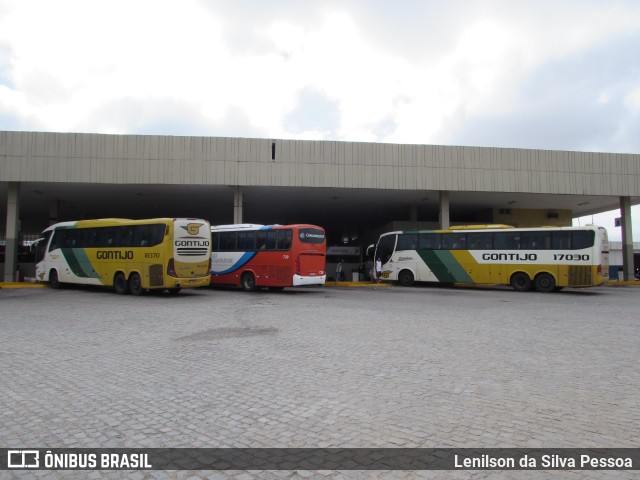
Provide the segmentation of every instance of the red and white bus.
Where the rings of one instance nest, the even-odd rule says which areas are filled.
[[[215,226],[211,228],[212,240],[211,285],[238,285],[248,292],[264,286],[277,291],[292,286],[323,285],[326,279],[326,240],[324,228],[306,224],[284,225],[275,225],[237,224],[231,225]]]

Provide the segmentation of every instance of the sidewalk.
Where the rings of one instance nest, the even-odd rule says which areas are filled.
[[[612,286],[625,286],[629,285],[640,286],[640,280],[626,281],[611,280],[607,282],[607,285]]]

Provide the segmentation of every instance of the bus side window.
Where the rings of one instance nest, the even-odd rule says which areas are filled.
[[[441,236],[439,234],[431,233],[423,233],[419,234],[418,243],[418,248],[427,250],[436,249],[440,249],[440,240]]]
[[[399,234],[397,244],[396,251],[411,250],[416,250],[418,242],[417,234]]]
[[[266,245],[266,232],[264,231],[257,231],[256,234],[256,250],[264,250]]]
[[[244,232],[238,232],[237,235],[237,248],[239,251],[243,251],[247,250],[247,233],[246,231]]]
[[[571,231],[557,231],[552,233],[552,249],[562,250],[571,249]]]
[[[85,248],[94,248],[98,246],[98,238],[99,230],[95,228],[88,228],[90,229],[86,229],[85,246],[86,244]]]
[[[572,249],[581,249],[593,247],[594,244],[595,232],[588,230],[583,231],[576,231],[572,232]]]
[[[219,246],[220,234],[219,232],[216,232],[212,233],[212,251],[216,251],[219,250]]]
[[[442,235],[442,247],[445,249],[449,249],[453,250],[466,248],[466,235],[462,233],[450,233]]]
[[[124,227],[120,227],[120,236],[119,240],[120,246],[129,247],[134,245],[134,228],[136,227],[130,226],[126,226]]]
[[[521,248],[524,249],[530,249],[535,248],[535,243],[534,238],[533,236],[534,232],[522,232],[521,237]]]
[[[254,231],[248,231],[247,233],[246,246],[246,250],[250,251],[256,249],[256,232]]]
[[[117,232],[116,228],[106,228],[105,231],[106,236],[105,245],[102,246],[109,247],[114,247],[116,246],[116,242]]]
[[[479,233],[468,233],[468,250],[492,250],[492,233],[481,232]]]
[[[236,232],[222,232],[220,239],[220,251],[234,251],[236,248]]]
[[[265,232],[267,233],[266,238],[266,249],[271,250],[277,249],[276,248],[276,243],[277,231],[272,230]]]
[[[151,226],[151,232],[149,240],[150,242],[150,246],[160,245],[163,241],[165,229],[165,224],[156,224]]]
[[[74,237],[75,230],[64,230],[62,233],[62,238],[61,247],[64,248],[69,248],[73,247],[75,242],[73,237]]]
[[[543,249],[549,249],[551,243],[550,236],[550,232],[534,231],[529,232],[523,232],[522,235],[521,249],[534,249],[538,250]]]
[[[501,232],[494,234],[494,249],[501,250],[516,250],[520,248],[520,232]]]
[[[86,248],[88,243],[89,233],[89,229],[79,229],[76,231],[77,235],[76,242],[75,244],[76,248]]]
[[[292,232],[291,230],[279,230],[278,232],[277,245],[277,249],[282,250],[288,250],[291,248]]]

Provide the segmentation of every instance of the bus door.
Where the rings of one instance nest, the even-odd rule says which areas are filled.
[[[37,282],[38,281],[44,281],[46,276],[46,261],[45,261],[48,244],[52,231],[45,231],[42,238],[40,238],[34,243],[32,247],[34,252],[35,272]]]
[[[382,278],[388,278],[393,268],[393,263],[391,262],[395,247],[397,235],[395,234],[380,236],[375,252],[374,259],[373,258],[374,265],[378,258],[381,260],[382,266]]]
[[[424,263],[422,262],[418,252],[418,233],[403,233],[398,234],[393,261],[390,265],[391,272],[390,277],[397,280],[399,273],[403,270],[410,270],[416,279],[422,278],[419,275],[419,266]],[[382,259],[384,265],[384,259]]]

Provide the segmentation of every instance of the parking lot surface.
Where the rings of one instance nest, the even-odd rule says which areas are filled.
[[[119,296],[107,290],[82,288],[17,290],[0,290],[0,338],[2,423],[0,445],[16,447],[321,447],[638,447],[640,443],[640,370],[637,363],[640,350],[640,297],[636,287],[605,287],[548,294],[515,292],[507,289],[395,287],[350,289],[330,287],[248,293],[231,289],[184,290],[180,295]],[[274,471],[270,472],[149,472],[128,472],[127,478],[369,478],[468,478],[603,478],[633,478],[633,472],[465,472],[461,471],[389,472]],[[74,472],[73,478],[119,478],[126,472]],[[3,472],[14,476],[69,477],[65,472]]]

